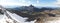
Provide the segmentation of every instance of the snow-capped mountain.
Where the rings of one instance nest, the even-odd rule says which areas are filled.
[[[34,23],[36,20],[28,22],[24,22],[27,21],[25,20],[29,18],[27,17],[24,18],[14,13],[12,13],[1,7],[0,7],[2,11],[4,14],[2,14],[0,19],[0,23]]]
[[[44,7],[40,9],[37,8],[31,5],[30,6],[27,6],[28,7],[24,6],[22,10],[23,10],[25,11],[28,10],[28,11],[33,11],[33,12],[28,12],[28,13],[21,13],[22,11],[18,11],[16,9],[21,10],[21,9],[18,8],[14,8],[14,10],[11,9],[8,10],[0,6],[0,23],[35,23],[40,16],[43,16],[43,14],[39,14],[39,12],[41,11],[42,12],[46,10],[50,10],[51,11],[51,10],[55,10],[51,8],[44,8]],[[40,11],[36,13],[36,15],[34,11]],[[49,14],[49,15],[53,15],[53,14]],[[29,13],[31,13],[30,15]],[[2,14],[1,11],[2,11]],[[11,12],[11,11],[13,11]],[[55,17],[55,15],[54,16]],[[37,14],[38,13],[38,14]],[[35,15],[34,14],[35,14]],[[39,21],[38,22],[39,22]],[[53,22],[53,21],[52,22]]]

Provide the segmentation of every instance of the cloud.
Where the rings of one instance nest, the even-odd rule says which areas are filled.
[[[37,1],[37,3],[40,3],[38,0]]]
[[[60,0],[57,0],[57,5],[60,6]]]
[[[28,6],[29,4],[24,0],[17,0],[19,1],[13,0],[0,0],[0,5],[15,5],[24,6]]]
[[[29,6],[27,4],[23,3],[13,3],[9,2],[7,3],[0,3],[0,5],[14,5],[25,6]]]
[[[40,0],[33,1],[35,0],[27,0],[29,1],[25,0],[0,0],[0,5],[14,5],[25,6],[30,6],[28,5],[33,4],[35,6],[60,6],[59,3],[60,5],[60,0],[55,0],[58,2],[53,1],[55,2],[49,3],[45,3],[38,1]]]
[[[56,0],[56,2],[54,4],[58,7],[60,7],[60,0]]]

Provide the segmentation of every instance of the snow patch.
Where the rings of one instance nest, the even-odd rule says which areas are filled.
[[[11,17],[20,23],[34,23],[36,20],[29,22],[24,22],[27,21],[25,20],[29,18],[25,18],[24,18],[14,13],[10,13],[9,11],[6,11]]]

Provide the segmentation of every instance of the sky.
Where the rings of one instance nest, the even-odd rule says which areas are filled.
[[[23,6],[28,6],[32,4],[32,5],[37,6],[45,6],[54,7],[58,6],[56,7],[60,7],[60,0],[0,0],[0,5],[5,6],[10,6],[14,5]]]

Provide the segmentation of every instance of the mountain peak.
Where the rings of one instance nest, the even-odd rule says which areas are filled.
[[[32,4],[28,7],[34,7]]]

